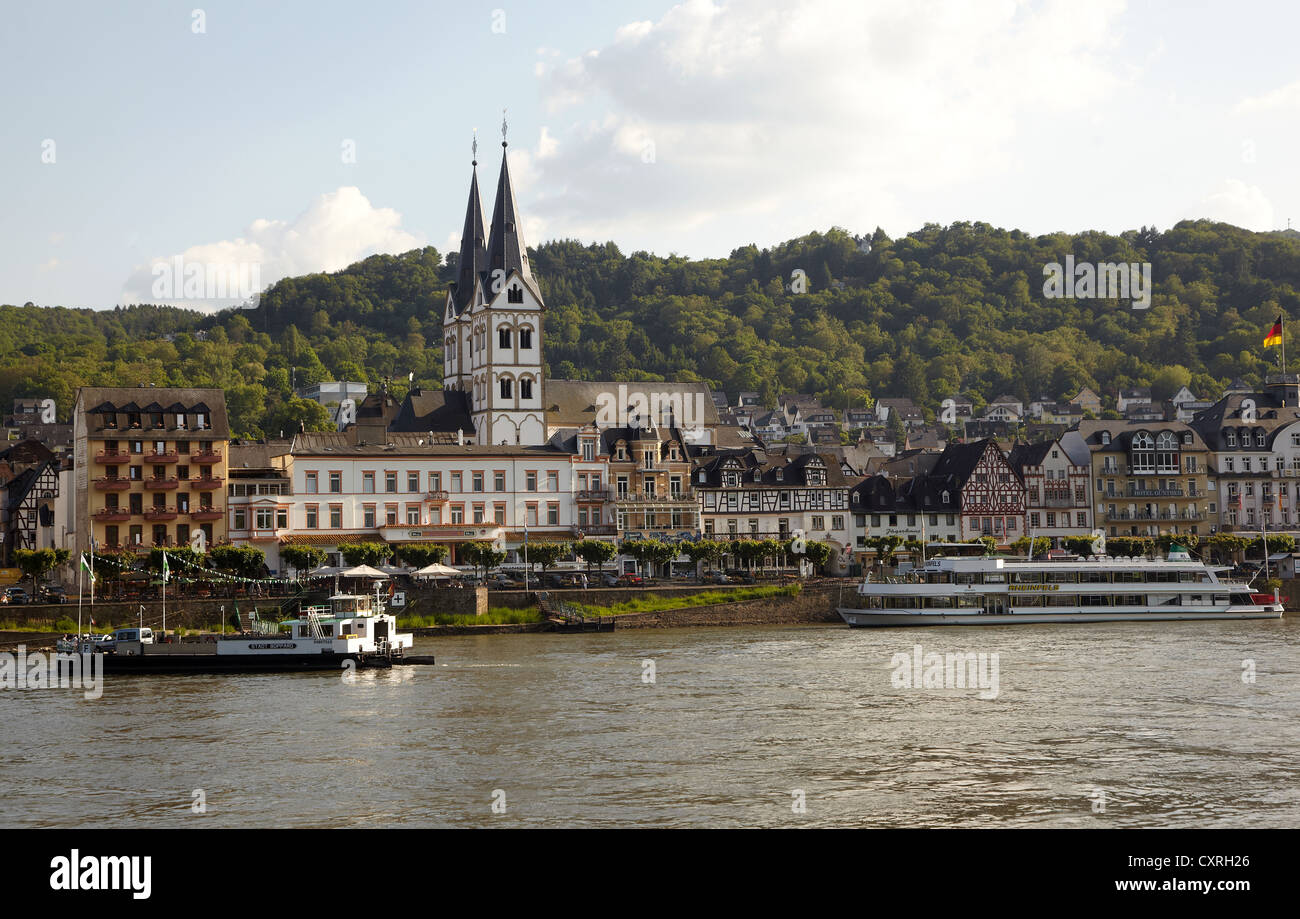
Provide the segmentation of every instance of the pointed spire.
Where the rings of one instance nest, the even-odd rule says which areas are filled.
[[[489,240],[487,248],[487,270],[489,274],[498,269],[503,269],[507,274],[512,270],[518,270],[524,277],[532,279],[516,201],[509,175],[504,139],[505,125],[503,118],[503,152],[501,168],[491,223]]]
[[[473,171],[471,186],[461,241],[457,279],[454,290],[456,313],[461,312],[467,307],[473,294],[475,279],[487,269],[487,251],[485,247],[485,233],[479,188],[477,182],[476,160],[477,139],[475,134],[473,145],[474,152]]]

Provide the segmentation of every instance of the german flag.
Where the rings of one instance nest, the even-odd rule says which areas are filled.
[[[1282,317],[1280,314],[1265,338],[1263,343],[1265,347],[1282,344]]]

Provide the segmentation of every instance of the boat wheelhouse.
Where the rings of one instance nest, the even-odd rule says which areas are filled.
[[[986,625],[1023,623],[1280,618],[1284,610],[1276,594],[1253,592],[1247,583],[1219,578],[1221,570],[1191,559],[1185,552],[1176,552],[1167,560],[1139,558],[1079,557],[1030,561],[1000,558],[938,558],[900,577],[864,581],[857,590],[858,606],[838,608],[839,615],[852,627],[911,625]]]

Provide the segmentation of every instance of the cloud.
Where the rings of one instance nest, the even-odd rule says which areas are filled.
[[[423,240],[401,228],[401,214],[392,208],[375,208],[357,187],[346,186],[319,196],[293,221],[258,218],[238,238],[193,246],[172,256],[152,258],[146,265],[137,266],[124,284],[121,303],[164,302],[201,309],[218,309],[238,304],[247,294],[259,291],[285,277],[317,272],[337,271],[358,260],[377,253],[400,253],[422,245]],[[235,290],[250,281],[256,282],[254,291]],[[190,266],[198,266],[192,276]],[[202,283],[194,279],[202,273]]]
[[[1274,230],[1274,208],[1261,189],[1236,179],[1226,179],[1217,190],[1203,199],[1191,215],[1226,222],[1245,229],[1262,232]]]
[[[771,0],[685,0],[656,21],[622,25],[607,45],[560,61],[549,56],[537,63],[545,103],[553,118],[574,112],[570,125],[551,125],[531,164],[541,191],[529,207],[554,235],[606,238],[627,227],[656,223],[670,237],[695,227],[721,239],[767,225],[787,234],[830,225],[873,227],[888,217],[911,221],[898,201],[912,192],[956,187],[1011,170],[1018,142],[1042,115],[1090,111],[1137,78],[1133,66],[1109,60],[1117,45],[1122,0],[1102,0],[1082,12],[1065,3],[1029,4],[1015,0],[971,4],[957,0],[924,0],[914,3],[806,0],[795,5]]]
[[[1261,96],[1244,98],[1236,106],[1234,111],[1238,114],[1252,114],[1289,109],[1300,109],[1300,80],[1268,92]]]

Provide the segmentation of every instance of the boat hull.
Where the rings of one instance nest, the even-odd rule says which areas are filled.
[[[253,655],[215,654],[157,654],[129,655],[102,654],[104,673],[204,674],[272,672],[341,671],[349,660],[357,668],[390,667],[394,661],[382,656],[351,654],[286,655],[264,654]]]
[[[946,614],[897,611],[878,611],[854,608],[838,608],[837,613],[852,628],[904,626],[965,626],[1056,623],[1084,623],[1130,621],[1193,621],[1259,619],[1280,619],[1283,614],[1280,609],[1222,610],[1201,613],[1189,611],[1174,612],[1156,611],[1063,611],[1059,613],[1042,613],[1036,612],[992,614]]]

